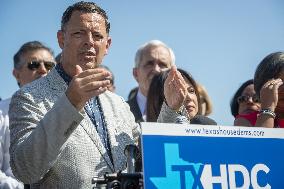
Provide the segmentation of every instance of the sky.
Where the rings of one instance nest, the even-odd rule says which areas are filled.
[[[213,112],[210,116],[220,125],[232,125],[234,120],[230,111],[230,101],[233,95],[244,81],[253,78],[256,67],[264,57],[273,52],[284,50],[284,0],[179,0],[175,1],[163,0],[122,0],[118,1],[104,0],[97,0],[96,3],[107,11],[111,25],[112,44],[108,54],[105,58],[103,64],[109,67],[115,76],[116,93],[126,99],[130,90],[138,85],[132,75],[132,71],[134,64],[134,57],[137,49],[146,42],[155,39],[161,40],[174,50],[177,67],[182,68],[191,73],[196,81],[205,86],[213,103]],[[16,81],[12,74],[13,64],[13,57],[22,44],[29,41],[38,40],[53,49],[56,56],[61,51],[58,45],[56,34],[60,26],[61,16],[67,7],[77,1],[39,0],[0,0],[0,63],[1,67],[0,74],[0,95],[2,99],[9,98],[18,88]]]

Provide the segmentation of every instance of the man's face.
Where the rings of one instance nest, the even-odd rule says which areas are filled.
[[[101,63],[103,58],[107,53],[109,47],[111,43],[111,40],[106,31],[106,27],[104,18],[100,15],[96,13],[82,13],[78,11],[74,11],[72,14],[70,19],[64,28],[64,31],[58,31],[58,40],[59,44],[62,49],[62,62],[64,70],[71,76],[75,76],[75,66],[78,65],[84,70],[98,67]]]
[[[54,63],[55,62],[54,58],[50,52],[44,49],[41,49],[37,50],[30,51],[21,56],[20,59],[21,67],[13,70],[13,74],[15,77],[20,86],[20,87],[37,79],[44,76],[48,73],[50,68],[52,67],[46,67],[43,63],[50,65],[50,63]],[[32,66],[30,65],[33,64]],[[38,67],[36,66],[39,65]]]
[[[169,51],[169,50],[162,46],[158,46],[156,47],[150,47],[144,50],[143,52],[141,61],[137,68],[133,68],[133,74],[137,82],[138,82],[139,88],[144,96],[147,96],[148,90],[153,76],[161,72],[166,70],[172,66],[171,63],[171,57]]]

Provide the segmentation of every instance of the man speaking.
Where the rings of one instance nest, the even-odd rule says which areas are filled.
[[[57,34],[59,45],[62,50],[61,62],[54,67],[47,76],[23,87],[12,97],[9,113],[10,117],[11,145],[10,149],[11,157],[11,165],[14,175],[26,184],[31,184],[31,188],[71,188],[78,189],[92,188],[91,181],[93,177],[125,169],[126,159],[123,153],[126,145],[136,143],[140,132],[139,125],[137,125],[128,105],[122,98],[111,92],[107,91],[110,73],[99,67],[111,44],[111,39],[109,35],[110,25],[105,11],[92,2],[79,2],[67,8],[62,17],[61,28]],[[161,113],[163,119],[174,120],[178,114],[174,111],[177,99],[183,100],[180,94],[183,90],[178,90],[173,102],[169,101]],[[177,88],[178,82],[173,82],[168,85],[171,91]]]

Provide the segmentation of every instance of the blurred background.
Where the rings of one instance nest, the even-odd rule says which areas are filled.
[[[115,78],[116,92],[126,99],[130,90],[137,85],[132,75],[135,52],[143,43],[153,39],[159,39],[172,48],[175,53],[177,66],[190,72],[196,80],[206,88],[213,103],[213,113],[209,116],[216,120],[219,125],[233,125],[233,118],[230,112],[230,100],[237,89],[243,82],[253,77],[257,65],[265,56],[272,52],[284,50],[284,1],[280,0],[234,0],[181,0],[177,1],[155,0],[145,0],[141,1],[129,0],[111,1],[107,0],[94,1],[107,11],[111,24],[112,46],[103,63],[113,71]],[[0,0],[0,63],[1,67],[0,76],[0,95],[2,99],[9,98],[18,88],[16,81],[12,75],[13,63],[13,56],[23,43],[34,40],[40,41],[53,49],[56,56],[60,51],[57,41],[56,34],[60,26],[61,16],[67,7],[77,1],[39,0]]]

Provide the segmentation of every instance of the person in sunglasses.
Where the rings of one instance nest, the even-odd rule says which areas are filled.
[[[38,41],[31,41],[23,44],[14,56],[14,65],[13,74],[19,86],[22,87],[27,84],[37,79],[46,75],[54,65],[53,51],[49,48]],[[9,188],[18,189],[24,188],[23,184],[14,178],[11,168],[9,163],[10,159],[9,151],[10,141],[9,118],[8,113],[10,101],[12,99],[8,98],[0,102],[0,138],[4,139],[0,141],[0,188],[4,188],[11,189]]]
[[[256,125],[260,127],[279,128],[284,128],[284,87],[283,83],[284,79],[284,52],[276,52],[268,55],[260,62],[255,72],[254,79],[255,88],[257,96],[260,98],[262,104],[262,108],[257,119]]]
[[[14,65],[13,74],[16,79],[19,86],[21,87],[24,85],[44,76],[46,76],[49,71],[54,67],[55,63],[54,55],[52,50],[41,43],[42,42],[36,41],[32,41],[24,44],[14,56]]]
[[[231,100],[230,107],[231,105],[231,112],[234,117],[235,117],[234,124],[236,126],[255,126],[257,118],[257,116],[261,108],[261,105],[259,100],[254,89],[254,84],[252,79],[250,79],[242,84],[236,92]]]

